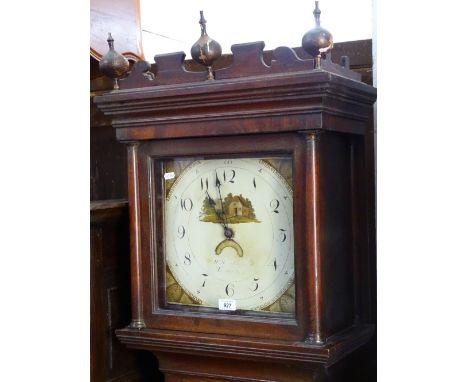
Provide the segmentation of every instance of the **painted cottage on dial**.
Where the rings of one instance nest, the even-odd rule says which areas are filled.
[[[228,207],[228,212],[230,217],[237,216],[241,216],[248,217],[250,213],[250,209],[248,206],[248,204],[241,194],[240,196],[235,196],[233,197],[231,202]]]

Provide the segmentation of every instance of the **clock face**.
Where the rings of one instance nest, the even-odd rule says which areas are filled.
[[[165,257],[167,267],[166,278],[166,299],[169,304],[199,305],[218,309],[259,310],[294,312],[294,262],[293,197],[291,184],[292,158],[234,158],[232,159],[184,160],[168,161],[163,165],[166,201],[164,207]]]

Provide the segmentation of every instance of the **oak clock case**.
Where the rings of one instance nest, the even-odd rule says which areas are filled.
[[[274,135],[262,145],[262,152],[257,146],[255,136],[186,139],[163,142],[146,142],[139,145],[140,174],[147,174],[142,183],[141,196],[150,195],[147,208],[142,209],[143,226],[147,218],[149,230],[142,232],[142,251],[150,255],[143,257],[144,285],[151,286],[151,293],[144,294],[152,299],[143,306],[153,308],[144,312],[144,324],[163,329],[205,330],[206,332],[269,337],[273,328],[283,338],[299,338],[303,336],[300,316],[303,312],[298,299],[302,298],[301,292],[297,293],[295,284],[302,279],[295,269],[301,251],[296,249],[301,245],[297,220],[301,216],[296,199],[301,196],[301,167],[302,143],[296,136]],[[192,326],[193,318],[198,318],[199,327]],[[178,315],[178,324],[173,319],[174,315]],[[230,150],[219,151],[224,146]]]
[[[215,80],[207,80],[206,73],[188,70],[182,65],[185,55],[181,52],[156,57],[155,64],[139,61],[128,76],[119,82],[121,90],[94,98],[99,108],[111,119],[119,141],[127,145],[131,251],[132,323],[117,331],[117,337],[129,347],[151,351],[158,357],[160,369],[170,382],[211,380],[216,381],[329,381],[325,370],[339,363],[373,336],[370,258],[372,249],[369,245],[373,238],[365,138],[372,127],[371,115],[376,96],[375,89],[361,82],[360,75],[349,70],[346,59],[340,65],[332,63],[328,56],[302,59],[291,49],[282,46],[272,52],[271,61],[265,62],[264,42],[232,45],[232,62],[215,71]]]

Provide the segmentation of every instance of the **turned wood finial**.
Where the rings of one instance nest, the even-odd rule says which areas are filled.
[[[207,80],[214,80],[214,73],[212,69],[213,63],[220,57],[222,53],[222,49],[220,44],[209,36],[206,31],[206,19],[204,18],[203,11],[200,11],[200,19],[199,23],[201,28],[201,35],[200,37],[191,48],[191,55],[194,60],[207,68]]]
[[[109,33],[107,41],[109,46],[109,51],[104,55],[99,63],[99,68],[102,73],[108,77],[114,80],[114,90],[119,90],[118,78],[124,75],[129,69],[129,64],[128,60],[114,49],[114,40],[110,32]]]
[[[315,57],[315,68],[320,68],[320,61],[323,53],[324,54],[333,48],[333,37],[331,33],[324,28],[320,26],[320,18],[321,12],[319,8],[319,2],[315,0],[315,8],[313,13],[315,20],[315,27],[305,33],[302,39],[302,46],[305,51]]]

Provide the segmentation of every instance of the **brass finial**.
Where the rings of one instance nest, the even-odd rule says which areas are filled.
[[[321,55],[327,52],[333,48],[333,37],[331,33],[324,28],[320,26],[320,18],[321,12],[319,8],[319,2],[315,0],[315,8],[313,13],[315,20],[315,27],[305,33],[302,39],[302,46],[305,51],[315,57],[315,67],[320,68]]]
[[[201,10],[200,13],[200,18],[199,23],[201,27],[201,34],[202,36],[206,34],[206,19],[204,17],[203,10]]]
[[[200,18],[199,22],[201,29],[201,35],[200,37],[191,48],[191,55],[194,60],[199,63],[207,67],[207,80],[214,80],[214,73],[212,69],[213,63],[221,56],[222,50],[221,45],[210,37],[208,35],[206,31],[206,24],[207,22],[204,17],[203,11],[200,11]]]
[[[108,77],[114,79],[114,90],[118,90],[119,88],[117,79],[123,75],[128,71],[129,67],[129,62],[124,56],[114,50],[114,40],[110,32],[107,40],[109,48],[109,51],[104,55],[99,63],[99,68],[102,73]]]

